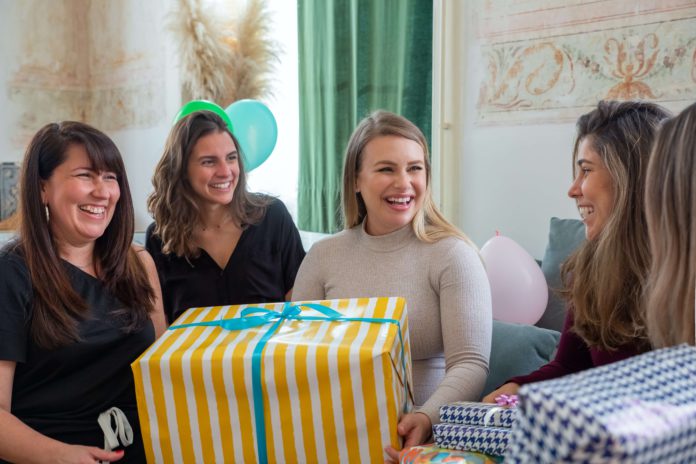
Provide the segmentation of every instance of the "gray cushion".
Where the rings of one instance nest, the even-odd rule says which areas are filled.
[[[566,312],[566,306],[563,300],[558,296],[556,290],[561,287],[560,267],[563,262],[585,239],[585,228],[583,223],[576,219],[560,219],[553,216],[550,221],[548,244],[544,254],[541,266],[549,289],[549,295],[547,307],[542,317],[536,324],[539,327],[560,331],[562,328]]]
[[[525,375],[534,371],[551,360],[560,337],[560,332],[527,325],[509,323],[493,320],[492,345],[489,367],[489,375],[484,388],[483,397],[501,385],[509,378],[520,375]]]

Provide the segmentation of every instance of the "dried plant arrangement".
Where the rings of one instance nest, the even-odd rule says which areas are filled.
[[[186,101],[196,99],[205,99],[215,102],[224,107],[240,99],[261,99],[271,96],[271,74],[278,59],[278,46],[270,37],[271,19],[264,0],[226,0],[219,10],[208,6],[204,0],[178,0],[169,25],[177,40],[181,64],[182,99]],[[233,15],[233,11],[240,11],[237,15]]]

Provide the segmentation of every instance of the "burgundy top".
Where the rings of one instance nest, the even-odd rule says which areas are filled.
[[[521,385],[556,378],[622,360],[645,352],[648,348],[643,345],[625,345],[616,350],[608,351],[596,348],[590,348],[583,339],[571,330],[573,323],[572,308],[567,313],[559,343],[558,349],[554,360],[528,375],[510,378],[506,383],[512,382]]]

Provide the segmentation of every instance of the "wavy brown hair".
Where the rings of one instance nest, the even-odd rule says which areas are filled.
[[[115,313],[126,321],[125,331],[132,331],[142,327],[149,318],[148,314],[154,309],[154,292],[150,285],[146,271],[132,246],[134,227],[133,205],[123,160],[115,144],[102,132],[86,124],[78,122],[62,122],[45,125],[31,140],[24,157],[20,181],[20,234],[14,248],[26,261],[34,293],[31,333],[37,345],[46,348],[54,348],[79,340],[77,328],[79,322],[89,317],[90,309],[82,298],[73,288],[52,238],[50,225],[41,196],[41,186],[65,160],[68,148],[74,145],[83,145],[94,170],[115,172],[121,196],[116,204],[114,214],[103,235],[95,240],[94,263],[98,278],[104,285],[124,306]]]
[[[149,197],[147,202],[148,208],[155,221],[154,233],[159,236],[163,244],[163,252],[183,257],[196,257],[201,251],[193,244],[192,236],[195,226],[201,221],[197,195],[193,190],[188,179],[188,163],[194,148],[199,139],[213,133],[225,132],[230,135],[239,154],[239,174],[232,201],[229,206],[233,218],[241,228],[261,222],[272,197],[248,192],[242,152],[239,143],[220,116],[210,111],[197,111],[183,118],[175,124],[168,137],[163,154],[155,170],[152,180],[154,191]]]
[[[645,311],[649,337],[654,346],[661,347],[685,343],[696,344],[695,331],[696,239],[696,104],[692,104],[675,117],[664,124],[656,140],[648,169],[645,196],[646,215],[652,260],[646,291]]]
[[[432,198],[431,183],[431,168],[427,143],[422,131],[414,124],[402,116],[378,109],[360,122],[352,134],[346,149],[343,173],[342,199],[344,228],[348,229],[362,223],[367,215],[366,207],[361,195],[355,189],[356,181],[362,165],[362,156],[365,146],[373,139],[382,136],[397,136],[411,140],[419,144],[423,151],[426,175],[426,190],[422,207],[415,215],[411,224],[415,234],[419,240],[426,242],[434,242],[449,236],[454,236],[463,240],[476,249],[476,247],[466,235],[446,219],[438,209]]]
[[[646,102],[632,102],[600,101],[596,109],[578,118],[572,170],[577,171],[578,148],[581,142],[586,139],[605,165],[612,179],[614,202],[612,214],[597,238],[587,241],[565,261],[561,270],[563,288],[561,293],[573,306],[574,330],[589,346],[607,350],[614,350],[626,344],[648,347],[644,320],[641,313],[641,300],[650,261],[646,221],[642,202],[648,161],[653,141],[660,123],[669,116],[668,112],[658,105]]]

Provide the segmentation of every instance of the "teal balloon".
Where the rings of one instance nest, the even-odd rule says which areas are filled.
[[[235,129],[233,133],[239,142],[244,159],[244,169],[248,172],[260,166],[271,155],[277,140],[277,124],[273,114],[267,106],[259,101],[246,99],[237,101],[230,105],[225,111],[229,117]]]
[[[185,104],[178,113],[174,119],[174,123],[191,114],[198,111],[210,111],[220,116],[228,127],[230,131],[234,134],[233,125],[228,115],[222,107],[212,102],[205,100],[192,100]]]

